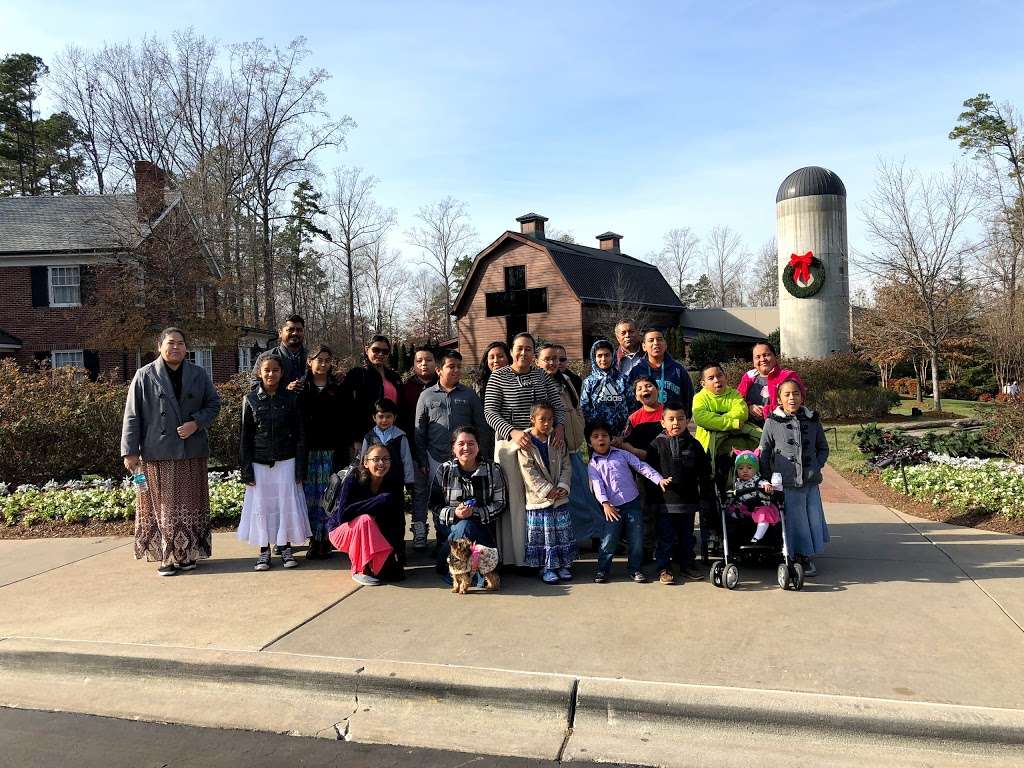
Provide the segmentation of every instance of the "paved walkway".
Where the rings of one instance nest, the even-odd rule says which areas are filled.
[[[1024,690],[1019,683],[1024,657],[1024,543],[1020,537],[960,528],[906,516],[871,501],[831,471],[823,488],[832,537],[828,553],[819,560],[820,574],[799,593],[778,590],[773,569],[742,568],[740,585],[733,593],[704,582],[670,586],[628,583],[617,560],[611,584],[593,584],[594,559],[579,563],[575,582],[548,587],[535,579],[507,577],[499,594],[452,595],[442,587],[425,558],[414,558],[406,583],[369,589],[351,582],[344,557],[259,574],[252,572],[253,552],[228,534],[215,535],[214,557],[189,574],[159,579],[152,565],[134,562],[127,539],[0,541],[0,653],[49,641],[101,643],[168,656],[213,651],[255,654],[244,658],[357,659],[392,664],[391,677],[439,668],[470,668],[474,679],[511,672],[569,676],[575,686],[594,679],[678,684],[765,693],[779,692],[878,701],[1008,709],[1024,744]],[[566,739],[557,755],[570,755]]]

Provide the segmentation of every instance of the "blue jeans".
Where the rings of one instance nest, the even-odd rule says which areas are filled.
[[[642,503],[639,498],[618,506],[620,516],[618,522],[605,520],[598,560],[598,572],[607,574],[610,570],[613,557],[620,540],[623,527],[625,525],[628,542],[628,570],[631,574],[640,571],[643,560],[643,539],[644,519]]]
[[[694,538],[693,534],[695,511],[670,514],[664,511],[658,511],[656,520],[657,540],[655,551],[656,568],[660,571],[669,568],[673,555],[680,567],[687,568],[694,566]]]
[[[491,548],[496,547],[495,538],[490,526],[484,525],[476,516],[458,521],[449,527],[441,523],[435,519],[435,527],[439,544],[437,554],[436,568],[439,574],[448,574],[447,558],[450,550],[450,542],[457,539],[466,538],[480,545]]]

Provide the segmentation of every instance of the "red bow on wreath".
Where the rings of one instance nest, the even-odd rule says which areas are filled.
[[[809,283],[811,279],[810,269],[812,262],[813,254],[812,250],[802,255],[792,254],[788,266],[794,267],[793,278],[794,282],[801,282],[805,284]]]

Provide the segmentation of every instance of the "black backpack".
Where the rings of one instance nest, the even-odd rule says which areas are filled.
[[[337,504],[341,487],[351,472],[356,469],[357,465],[354,461],[353,463],[330,475],[327,487],[321,499],[320,505],[323,512],[328,516],[332,515]]]

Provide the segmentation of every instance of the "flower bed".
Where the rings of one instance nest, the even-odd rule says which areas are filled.
[[[935,506],[959,512],[982,512],[999,514],[1011,519],[1024,519],[1024,465],[1002,460],[954,457],[931,453],[928,463],[905,467],[905,471],[911,497],[930,502]],[[880,476],[885,484],[901,493],[904,489],[902,473],[899,469],[890,468],[883,471]]]
[[[44,522],[73,523],[133,521],[135,514],[135,491],[128,480],[120,483],[110,480],[87,481],[73,481],[61,484],[52,481],[43,486],[23,485],[10,491],[0,482],[0,524],[7,526],[20,526],[29,527]],[[240,481],[238,472],[209,474],[211,519],[221,523],[236,523],[240,516],[245,487]]]

